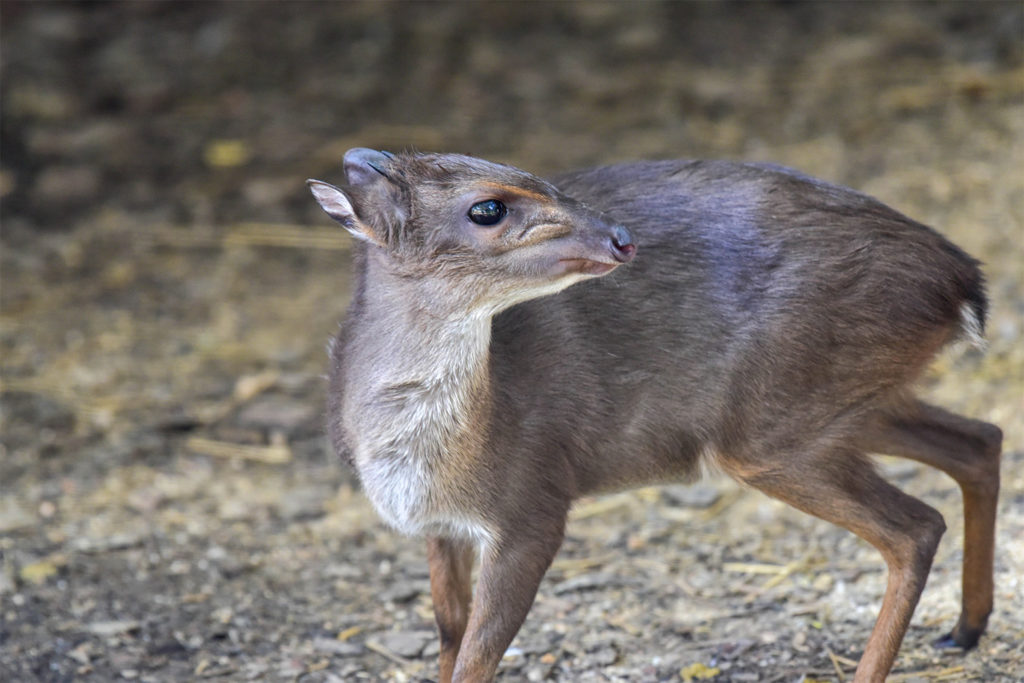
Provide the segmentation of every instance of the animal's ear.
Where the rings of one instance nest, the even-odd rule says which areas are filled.
[[[387,152],[363,148],[353,148],[344,154],[344,166],[346,177],[346,192],[363,225],[371,229],[381,244],[392,244],[406,222],[409,212],[408,184],[393,162],[395,156]]]
[[[379,246],[384,246],[384,242],[377,233],[373,227],[360,220],[355,211],[351,200],[342,190],[330,184],[317,180],[309,179],[307,183],[314,197],[325,212],[344,227],[355,237]]]

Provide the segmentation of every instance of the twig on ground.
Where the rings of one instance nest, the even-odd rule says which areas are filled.
[[[838,656],[828,647],[826,647],[826,651],[832,663],[840,683],[844,683],[845,679],[845,675],[843,671]]]

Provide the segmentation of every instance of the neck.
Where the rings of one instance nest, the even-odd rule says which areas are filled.
[[[359,323],[353,331],[346,367],[350,386],[357,387],[349,413],[359,423],[360,445],[356,449],[356,460],[383,457],[432,461],[453,458],[461,452],[470,457],[486,432],[490,390],[488,365],[491,324],[490,316],[461,314],[444,306],[439,286],[428,279],[408,278],[390,271],[382,260],[376,262],[371,253],[367,263],[367,281],[374,285],[364,291]]]

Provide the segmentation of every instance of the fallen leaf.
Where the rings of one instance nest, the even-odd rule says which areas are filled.
[[[241,377],[236,381],[233,393],[235,399],[241,402],[247,401],[267,389],[275,385],[280,380],[280,373],[275,371],[266,371],[257,374],[245,375]]]
[[[306,669],[307,673],[310,673],[320,671],[327,669],[330,663],[330,660],[325,658],[312,663],[308,665]]]
[[[236,167],[245,164],[251,156],[251,150],[245,141],[234,139],[224,139],[210,142],[203,150],[203,156],[206,163],[213,167]]]
[[[346,641],[350,638],[356,635],[362,631],[362,627],[358,626],[353,626],[343,630],[337,634],[336,639],[340,641]]]
[[[719,675],[722,671],[717,667],[709,667],[699,662],[697,662],[683,668],[680,672],[680,677],[688,683],[691,683],[696,680],[705,680],[713,678]]]
[[[23,566],[19,574],[21,579],[26,582],[36,585],[41,585],[48,579],[57,574],[57,566],[51,562],[45,560],[38,562]]]

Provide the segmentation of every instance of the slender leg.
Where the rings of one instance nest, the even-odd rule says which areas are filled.
[[[985,629],[993,602],[993,570],[997,500],[999,488],[999,464],[1002,434],[997,426],[963,417],[933,406],[918,402],[912,409],[896,414],[885,415],[873,428],[863,433],[860,443],[867,450],[906,457],[937,468],[949,475],[959,484],[963,497],[965,523],[962,586],[962,612],[954,629],[935,643],[940,647],[960,647],[967,649],[974,647]]]
[[[430,574],[431,593],[440,640],[440,670],[439,679],[441,683],[450,683],[458,654],[468,620],[472,590],[471,575],[474,562],[474,548],[469,542],[440,538],[430,538],[427,545]]]
[[[860,452],[832,448],[827,450],[812,451],[776,464],[723,462],[725,469],[742,481],[801,510],[850,530],[876,547],[886,561],[889,571],[887,586],[881,609],[855,674],[855,683],[882,682],[890,671],[926,581],[936,547],[945,528],[941,515],[931,507],[893,487],[876,473],[870,461]]]
[[[564,511],[558,520],[551,519],[549,524],[539,524],[534,519],[531,528],[520,528],[514,537],[506,537],[496,546],[484,550],[467,631],[457,660],[453,680],[462,683],[492,680],[501,658],[521,626],[534,600],[540,582],[562,542],[565,520]]]

